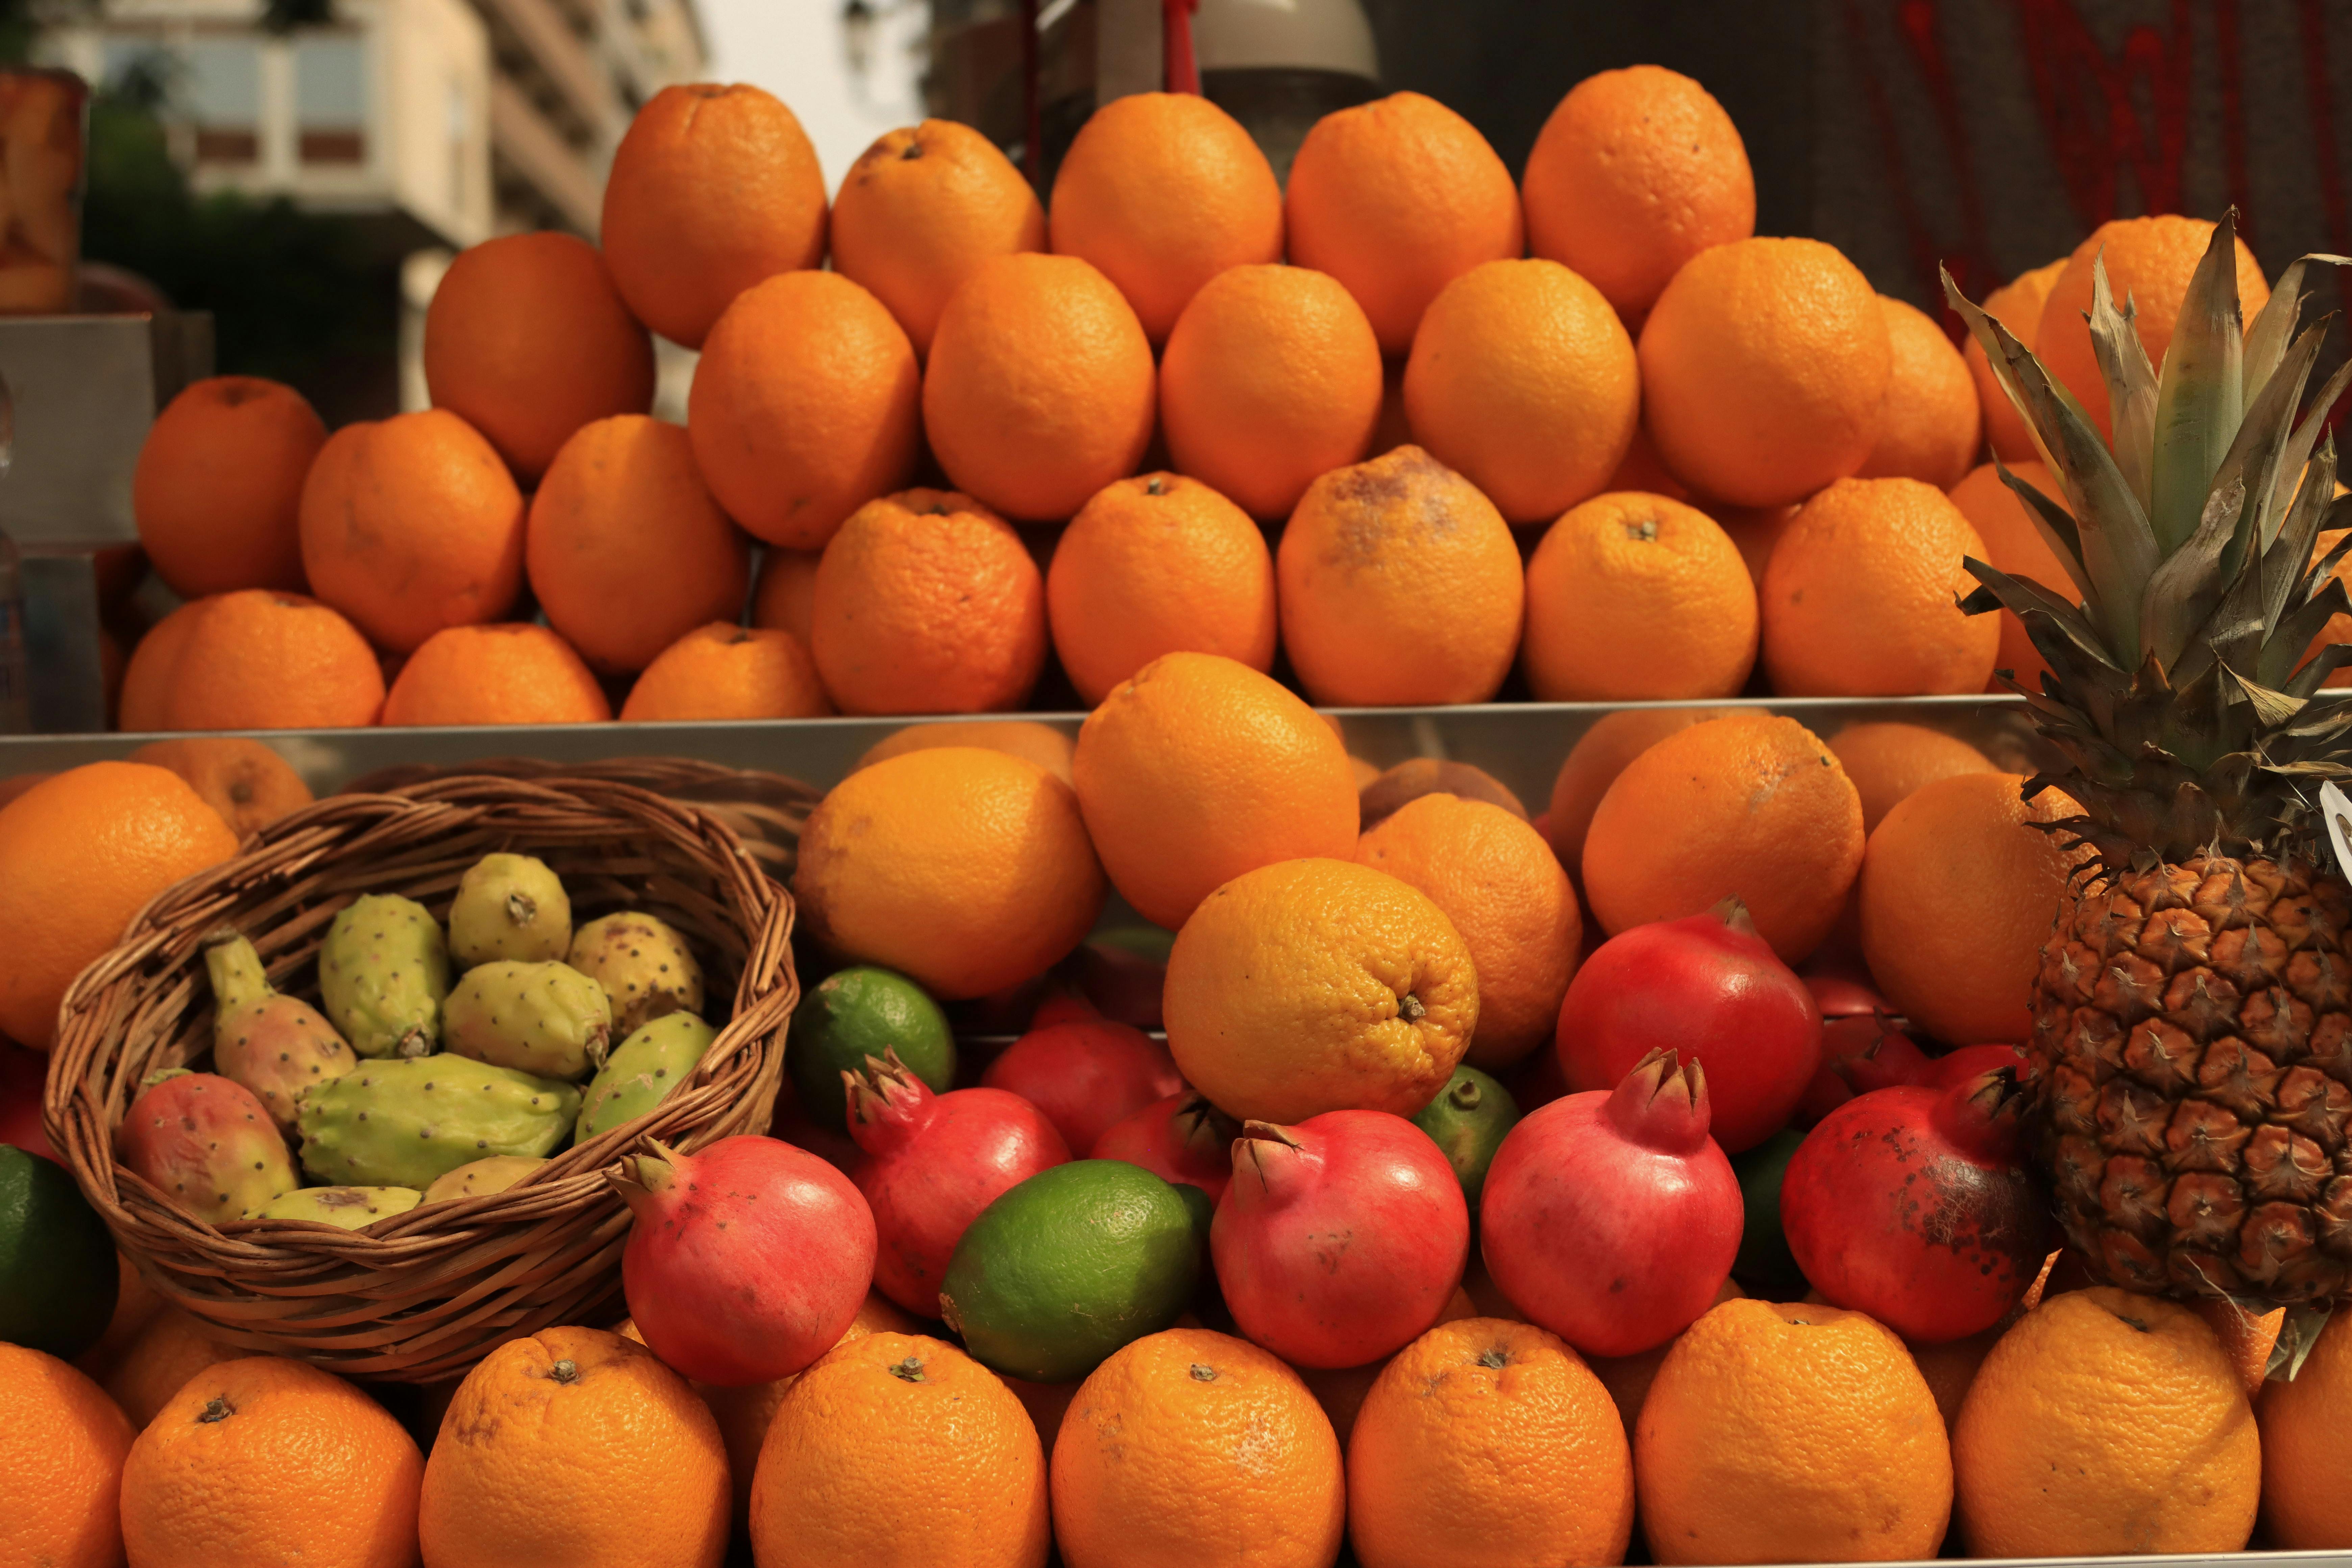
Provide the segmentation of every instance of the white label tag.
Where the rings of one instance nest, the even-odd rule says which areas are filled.
[[[2326,822],[2328,838],[2333,847],[2340,875],[2352,879],[2352,799],[2335,782],[2323,783],[2319,791],[2319,804]]]

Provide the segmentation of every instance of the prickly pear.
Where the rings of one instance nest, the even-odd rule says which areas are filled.
[[[424,1192],[424,1203],[434,1203],[464,1197],[486,1195],[502,1192],[519,1184],[526,1175],[549,1163],[545,1158],[498,1155],[470,1162],[439,1176]]]
[[[330,1184],[425,1187],[455,1168],[493,1154],[543,1157],[559,1147],[570,1131],[580,1103],[579,1091],[571,1085],[453,1055],[372,1063],[305,1096],[299,1113],[302,1164],[310,1173]]]
[[[677,932],[656,918],[635,911],[605,915],[579,929],[567,956],[570,966],[600,981],[611,1000],[614,1026],[625,1037],[655,1017],[679,1011],[700,1014],[705,1000],[701,968]]]
[[[285,1142],[263,1102],[247,1089],[220,1075],[171,1069],[151,1076],[125,1115],[117,1143],[125,1166],[200,1220],[213,1225],[237,1217],[299,1184]]]
[[[644,1025],[615,1048],[585,1091],[574,1141],[583,1142],[642,1116],[687,1082],[716,1037],[716,1030],[694,1014],[672,1013]]]
[[[595,981],[563,963],[499,961],[471,969],[458,981],[443,1004],[443,1031],[446,1050],[494,1065],[570,1081],[583,1080],[604,1065],[612,1036],[612,1011],[604,988]]]
[[[360,1057],[372,1058],[423,1057],[438,1048],[441,1033],[441,1005],[451,985],[448,958],[443,931],[423,906],[397,895],[364,895],[336,915],[320,950],[320,970],[322,1009]]]
[[[448,944],[452,957],[462,969],[498,961],[537,962],[562,960],[568,952],[572,937],[571,902],[560,879],[542,860],[526,855],[501,853],[485,857],[464,874],[453,901],[448,920]]]
[[[338,1079],[356,1067],[357,1056],[322,1015],[299,998],[274,991],[252,943],[242,936],[226,935],[206,947],[205,959],[215,995],[214,1061],[216,1071],[259,1097],[282,1132],[292,1131],[299,1096],[312,1085]]]
[[[246,1218],[309,1221],[356,1231],[382,1219],[415,1208],[424,1199],[416,1189],[396,1186],[343,1186],[306,1187],[289,1192],[242,1215]]]

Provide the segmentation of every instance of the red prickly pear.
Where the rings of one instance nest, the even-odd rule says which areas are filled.
[[[1015,1093],[1044,1111],[1074,1153],[1089,1150],[1108,1129],[1153,1102],[1179,1091],[1184,1086],[1167,1048],[1137,1029],[1097,1016],[1037,1025],[992,1060],[982,1076],[982,1085]]]
[[[286,1142],[261,1100],[238,1083],[216,1075],[173,1069],[152,1075],[126,1113],[118,1135],[118,1151],[124,1165],[196,1218],[215,1225],[242,1216],[299,1185]]]
[[[1105,1131],[1090,1149],[1087,1158],[1122,1160],[1139,1166],[1174,1184],[1189,1184],[1201,1190],[1214,1205],[1225,1193],[1233,1173],[1232,1149],[1241,1127],[1196,1091],[1188,1090],[1159,1100]]]
[[[635,1216],[623,1256],[623,1288],[632,1319],[649,1350],[677,1373],[701,1382],[731,1387],[763,1383],[798,1373],[828,1351],[849,1327],[866,1296],[877,1253],[875,1218],[848,1179],[814,1154],[766,1136],[742,1135],[720,1140],[691,1157],[648,1140],[652,1153],[623,1161],[626,1173],[608,1177]]]
[[[1824,1118],[1791,1157],[1780,1191],[1781,1221],[1792,1255],[1809,1280],[1831,1304],[1864,1312],[1909,1340],[1935,1344],[1966,1337],[1998,1323],[2021,1299],[2048,1253],[2043,1206],[2019,1155],[2019,1121],[2024,1101],[2014,1069],[2003,1068],[1948,1088],[1896,1087],[1860,1096]]]
[[[1321,1113],[1288,1129],[1252,1120],[1233,1146],[1233,1177],[1211,1223],[1211,1253],[1226,1303],[1244,1335],[1298,1367],[1331,1369],[1359,1366],[1397,1352],[1434,1324],[1465,1270],[1470,1234],[1468,1209],[1452,1166],[1426,1134],[1404,1118],[1376,1110],[1342,1110]]]
[[[867,1057],[863,1073],[844,1072],[850,1134],[864,1153],[849,1173],[871,1207],[880,1246],[874,1271],[874,1286],[899,1306],[924,1318],[938,1315],[940,1289],[956,1246],[970,1224],[994,1198],[1034,1174],[1069,1161],[1070,1148],[1044,1112],[1018,1095],[986,1086],[936,1095],[890,1051],[882,1062]]]
[[[1710,1136],[1707,1079],[1697,1062],[1678,1068],[1673,1052],[1648,1055],[1613,1090],[1577,1093],[1530,1112],[1507,1134],[1490,1166],[1481,1201],[1481,1250],[1494,1282],[1523,1314],[1588,1354],[1627,1357],[1665,1342],[1713,1305],[1737,1256],[1744,1227],[1744,1205],[1736,1174]]]
[[[1714,1137],[1722,1149],[1734,1153],[1761,1142],[1786,1126],[1820,1063],[1822,1021],[1813,994],[1758,934],[1742,901],[1731,897],[1706,914],[1634,927],[1605,942],[1576,972],[1560,1010],[1557,1046],[1565,1078],[1574,1092],[1612,1089],[1649,1053],[1664,1048],[1705,1066],[1712,1099]]]
[[[208,939],[205,955],[215,996],[214,1064],[217,1072],[252,1091],[268,1110],[282,1132],[294,1130],[300,1097],[312,1086],[335,1080],[353,1070],[360,1059],[322,1015],[299,998],[273,990],[256,950],[247,939],[229,931]]]

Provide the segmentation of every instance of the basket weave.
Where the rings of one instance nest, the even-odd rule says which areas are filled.
[[[575,773],[536,778],[444,777],[390,793],[332,795],[263,831],[236,859],[165,891],[133,921],[120,945],[79,976],[65,998],[44,1100],[48,1136],[122,1248],[157,1289],[227,1343],[304,1358],[352,1377],[431,1382],[460,1373],[498,1343],[552,1324],[617,1316],[618,1261],[629,1218],[602,1173],[647,1134],[690,1152],[725,1136],[766,1131],[781,1079],[784,1032],[799,994],[790,953],[791,899],[717,816],[630,784]],[[644,1118],[564,1151],[509,1192],[425,1205],[357,1233],[298,1221],[203,1223],[114,1161],[113,1132],[147,1075],[206,1055],[213,1016],[202,942],[225,925],[253,939],[276,984],[316,1001],[316,953],[333,914],[364,892],[403,893],[443,916],[464,870],[498,850],[534,853],[562,876],[580,920],[623,908],[646,910],[677,927],[704,963],[713,1000],[733,994],[732,1013],[690,1080]]]

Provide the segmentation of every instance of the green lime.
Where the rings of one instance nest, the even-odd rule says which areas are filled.
[[[1513,1097],[1496,1079],[1472,1067],[1458,1067],[1444,1090],[1411,1120],[1433,1140],[1454,1168],[1472,1212],[1477,1211],[1483,1184],[1496,1150],[1522,1115]]]
[[[69,1360],[99,1341],[113,1314],[120,1280],[116,1251],[106,1226],[65,1171],[52,1162],[10,1145],[0,1145],[0,1341],[23,1345]]]
[[[1745,1211],[1745,1226],[1732,1270],[1733,1278],[1744,1288],[1776,1300],[1807,1289],[1807,1283],[1786,1241],[1780,1215],[1780,1193],[1787,1167],[1806,1135],[1795,1130],[1785,1130],[1766,1142],[1731,1157],[1730,1163],[1740,1185]]]
[[[936,1094],[951,1089],[957,1068],[957,1054],[947,1018],[935,1001],[908,977],[877,966],[861,965],[837,971],[816,984],[802,1001],[789,1029],[786,1060],[796,1095],[812,1121],[835,1132],[846,1131],[846,1101],[840,1073],[858,1070],[868,1055],[880,1059],[888,1049]]]
[[[1117,1160],[1085,1160],[1049,1168],[1000,1194],[972,1221],[956,1246],[941,1286],[942,1315],[977,1361],[1002,1373],[1042,1383],[1075,1382],[1129,1342],[1169,1327],[1191,1303],[1201,1268],[1200,1236],[1190,1205],[1174,1186],[1138,1166]]]

